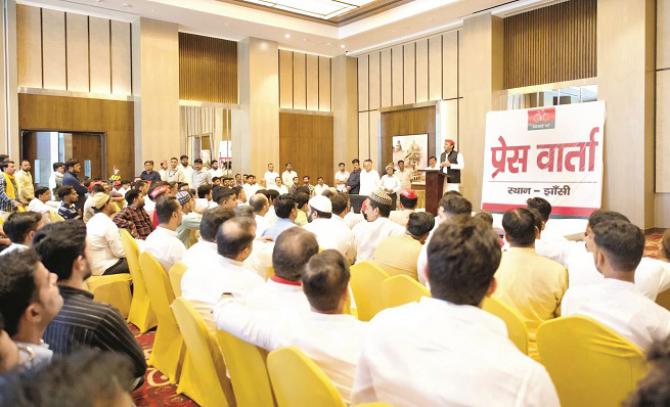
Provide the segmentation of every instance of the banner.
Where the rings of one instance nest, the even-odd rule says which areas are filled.
[[[502,212],[525,205],[528,198],[538,196],[546,199],[553,205],[552,216],[585,218],[601,206],[602,190],[605,106],[603,101],[535,109],[489,112],[486,119],[486,129],[482,203],[482,209],[491,212]]]

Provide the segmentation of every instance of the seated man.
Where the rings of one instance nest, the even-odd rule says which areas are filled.
[[[215,318],[220,328],[244,340],[270,351],[281,347],[296,346],[321,367],[326,375],[331,379],[346,403],[350,402],[355,369],[363,342],[366,324],[343,312],[348,297],[349,269],[347,261],[340,253],[334,250],[327,250],[312,257],[306,267],[302,279],[302,289],[311,307],[311,311],[286,313],[277,318],[270,314],[250,310],[230,297],[223,299],[215,309]]]
[[[417,280],[417,260],[423,245],[434,226],[435,220],[432,214],[425,212],[414,212],[410,214],[408,222],[406,226],[406,233],[402,235],[388,237],[382,241],[373,253],[372,260],[383,268],[390,276],[402,274]]]
[[[587,239],[593,247],[592,252],[596,267],[605,279],[599,283],[568,288],[562,302],[562,315],[581,315],[589,317],[610,328],[640,347],[643,352],[647,351],[654,341],[664,340],[670,336],[670,312],[646,297],[636,289],[635,282],[636,268],[641,260],[646,240],[641,230],[631,223],[619,220],[601,222],[593,227]]]
[[[297,215],[296,200],[289,194],[279,195],[274,202],[274,207],[277,220],[272,225],[267,228],[262,235],[262,237],[267,237],[274,241],[276,241],[279,235],[286,230],[297,226],[294,222]]]
[[[308,194],[308,189],[304,187],[299,187],[293,195],[296,202],[296,209],[297,207],[296,217],[294,223],[299,226],[303,226],[308,223],[307,214],[307,207],[309,200],[312,195]]]
[[[529,355],[533,356],[537,355],[535,336],[537,329],[542,322],[559,316],[561,301],[568,285],[568,278],[566,268],[554,261],[535,254],[535,242],[540,233],[540,218],[536,211],[523,208],[508,211],[503,215],[502,224],[505,231],[505,237],[511,248],[503,253],[500,265],[495,275],[498,285],[495,296],[518,311],[522,317],[528,329],[529,337]]]
[[[151,219],[149,215],[144,209],[145,203],[143,193],[137,189],[132,189],[124,194],[128,205],[115,215],[113,219],[114,223],[121,229],[126,229],[136,239],[145,240],[153,230]]]
[[[15,342],[13,341],[5,330],[5,326],[3,314],[0,311],[0,375],[10,371],[19,364],[19,360],[20,356],[18,348]],[[0,404],[2,404],[2,398],[0,395]],[[2,389],[0,389],[0,393],[2,393]]]
[[[308,215],[309,223],[304,226],[304,229],[315,234],[321,250],[330,249],[336,250],[345,256],[350,265],[355,259],[356,254],[352,230],[348,228],[344,222],[335,219],[332,213],[332,203],[330,199],[322,195],[316,195],[309,200]]]
[[[269,225],[265,217],[269,210],[270,205],[268,200],[266,196],[261,193],[256,193],[255,195],[251,196],[249,200],[249,204],[253,210],[256,223],[256,236],[260,238]]]
[[[204,261],[208,261],[219,256],[216,241],[216,235],[220,226],[226,221],[236,216],[232,210],[221,207],[217,207],[206,211],[203,215],[200,225],[200,239],[194,245],[187,249],[180,261],[185,264],[188,268],[196,267]]]
[[[399,224],[404,227],[406,226],[409,219],[411,213],[415,212],[418,201],[418,197],[414,190],[405,190],[400,193],[399,196],[400,209],[392,211],[389,216],[390,220]]]
[[[49,272],[41,262],[38,255],[31,248],[23,251],[17,251],[0,257],[0,312],[4,318],[5,330],[16,344],[19,350],[19,364],[26,368],[40,366],[50,361],[55,350],[42,340],[47,327],[63,307],[63,300],[56,284],[57,276]]]
[[[93,204],[92,209],[94,214],[86,225],[87,233],[87,242],[89,249],[91,271],[93,275],[105,275],[129,273],[129,267],[125,255],[118,228],[111,218],[116,210],[115,205],[111,200],[110,196],[105,193],[100,192],[93,195]]]
[[[30,202],[27,208],[28,211],[36,212],[42,214],[46,223],[49,223],[51,220],[51,213],[57,213],[56,209],[48,204],[51,200],[51,190],[47,187],[38,187],[35,191],[35,197]]]
[[[485,296],[492,294],[496,286],[494,274],[500,262],[501,252],[497,237],[490,227],[468,218],[457,221],[442,223],[435,232],[428,246],[429,278],[432,298],[423,297],[420,301],[381,311],[370,323],[355,377],[352,404],[383,401],[396,407],[413,406],[467,405],[476,406],[559,406],[556,391],[546,370],[539,364],[520,352],[508,338],[506,326],[502,320],[479,308]]]
[[[198,197],[195,201],[195,206],[194,210],[199,213],[203,213],[206,209],[211,209],[217,206],[216,202],[212,201],[212,185],[205,184],[198,187],[197,192]]]
[[[245,268],[242,263],[251,253],[255,236],[255,223],[253,219],[244,217],[235,217],[224,222],[219,229],[216,239],[218,255],[203,257],[192,267],[188,268],[181,281],[182,297],[193,302],[205,321],[214,330],[212,310],[223,294],[228,293],[243,296],[249,291],[263,285],[264,281],[252,270]]]
[[[177,262],[181,260],[182,256],[186,252],[186,248],[182,242],[178,239],[176,231],[182,220],[181,204],[173,197],[166,196],[159,199],[156,205],[156,211],[159,223],[158,227],[147,237],[145,245],[145,250],[156,258],[166,272]]]
[[[383,191],[378,190],[369,194],[364,204],[364,212],[366,216],[366,222],[362,222],[356,225],[352,230],[356,247],[357,258],[356,263],[371,259],[374,252],[381,242],[387,237],[403,235],[405,231],[403,227],[389,220],[388,217],[391,211],[392,201],[391,197]]]
[[[201,214],[194,211],[195,202],[189,192],[184,191],[180,191],[176,194],[176,198],[180,204],[183,215],[181,223],[176,230],[177,236],[187,249],[189,248],[196,239],[195,232],[199,229],[202,218]]]
[[[212,194],[214,202],[219,206],[229,209],[233,209],[237,206],[238,202],[238,195],[235,189],[222,187],[213,188]]]
[[[57,193],[60,203],[57,210],[59,215],[66,220],[77,219],[81,218],[80,214],[76,208],[76,204],[79,200],[79,196],[77,192],[72,185],[64,185],[58,189],[58,193]]]
[[[5,234],[12,243],[0,253],[0,255],[5,255],[14,251],[19,251],[24,250],[30,247],[34,235],[44,224],[42,215],[36,212],[13,212],[8,217],[2,226]]]
[[[144,353],[130,331],[123,316],[114,308],[109,305],[95,302],[91,293],[83,288],[84,281],[91,276],[90,266],[87,259],[86,226],[81,222],[60,222],[47,225],[36,234],[34,241],[35,249],[48,269],[58,276],[58,288],[64,300],[63,309],[49,325],[44,334],[44,340],[56,354],[67,355],[83,347],[97,348],[102,350],[115,352],[127,356],[133,364],[133,375],[138,383],[142,381],[146,368]]]

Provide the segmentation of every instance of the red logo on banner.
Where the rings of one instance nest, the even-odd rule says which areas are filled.
[[[531,110],[528,111],[528,130],[534,130],[555,129],[555,124],[556,112],[554,107],[550,108]]]

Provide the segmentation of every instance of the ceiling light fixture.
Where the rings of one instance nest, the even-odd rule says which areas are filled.
[[[287,33],[285,35],[284,33],[284,38],[289,39],[291,38],[291,34]]]

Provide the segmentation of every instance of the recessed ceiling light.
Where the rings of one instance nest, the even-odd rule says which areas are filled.
[[[132,5],[128,3],[122,3],[121,5],[124,7],[130,8],[131,6],[132,8]]]
[[[291,38],[291,34],[287,33],[285,35],[284,33],[284,38],[288,39]]]
[[[331,46],[332,44],[329,42],[326,43],[327,46]]]
[[[341,44],[340,47],[340,48],[345,49],[346,48],[345,44]]]

